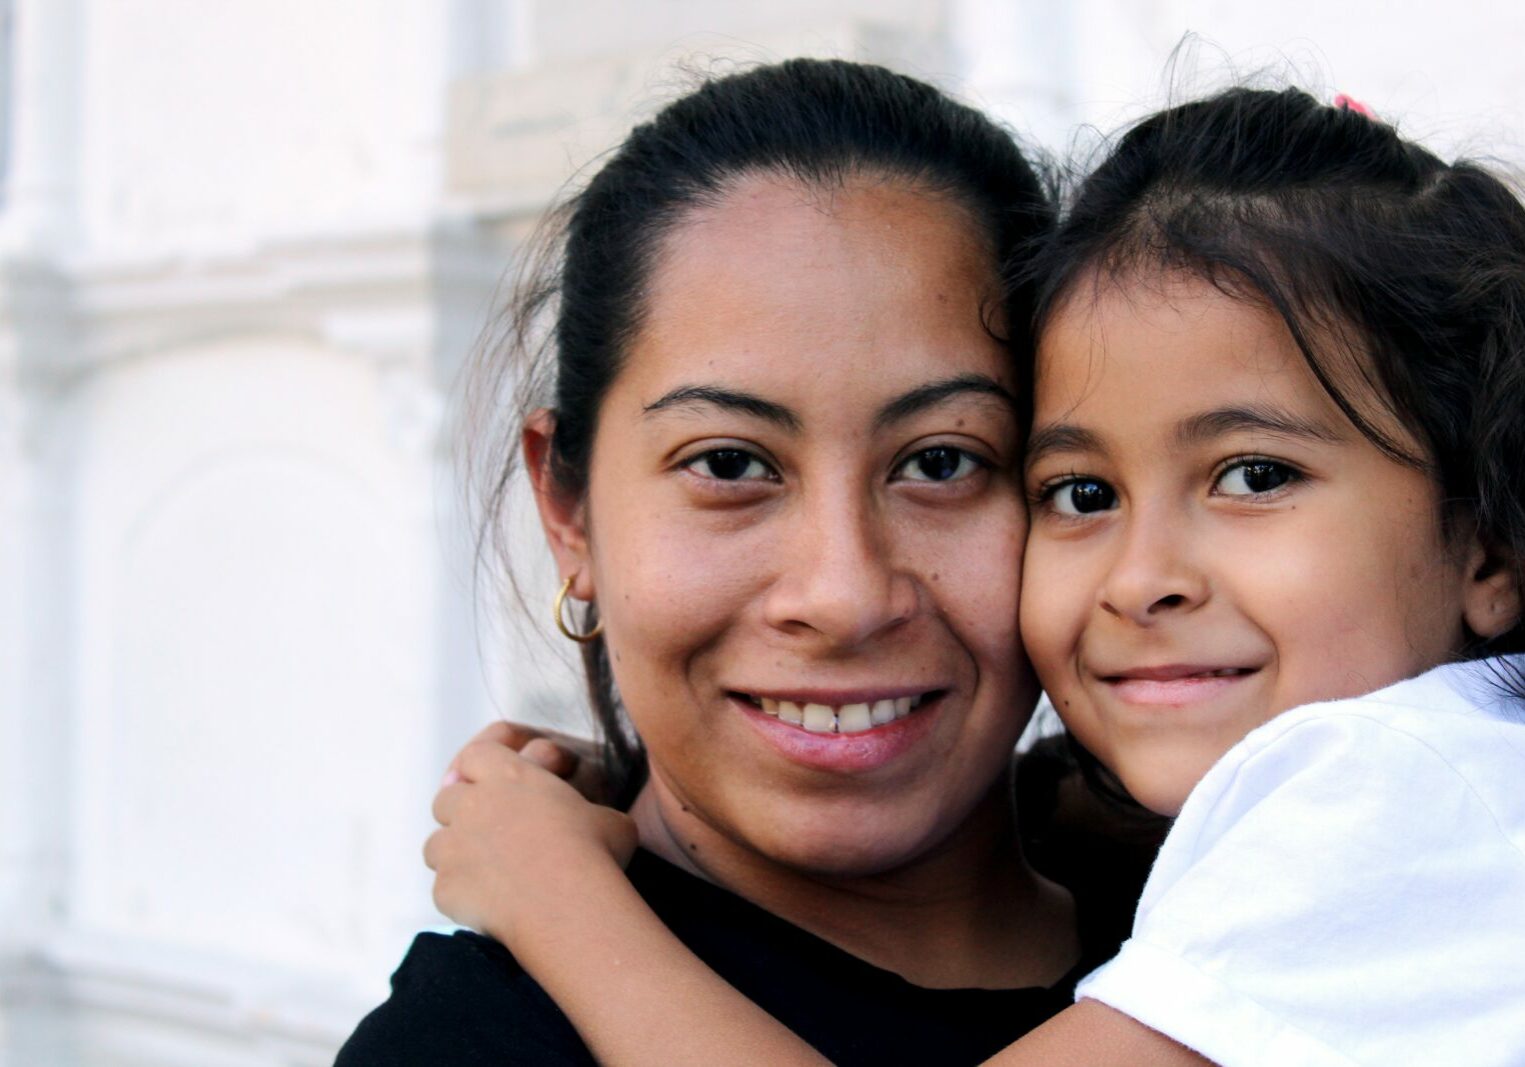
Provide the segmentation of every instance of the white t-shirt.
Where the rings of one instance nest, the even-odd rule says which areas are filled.
[[[1362,698],[1311,705],[1285,713],[1250,734],[1223,757],[1191,792],[1157,859],[1142,895],[1131,938],[1115,958],[1083,980],[1076,993],[1110,1005],[1227,1067],[1525,1065],[1525,707],[1505,694],[1495,660],[1440,668]],[[1513,669],[1525,672],[1525,657],[1512,657]]]

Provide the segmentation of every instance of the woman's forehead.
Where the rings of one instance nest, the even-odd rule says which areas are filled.
[[[933,380],[976,374],[1013,388],[1009,354],[990,328],[997,292],[995,277],[961,212],[897,189],[876,188],[842,195],[863,201],[846,210],[824,211],[777,188],[742,205],[735,218],[712,217],[692,227],[668,249],[652,279],[644,312],[621,377],[635,380],[646,404],[676,388],[700,385],[737,389],[772,397],[844,403],[908,390]]]

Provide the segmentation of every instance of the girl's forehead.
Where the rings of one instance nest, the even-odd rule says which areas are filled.
[[[1270,310],[1227,294],[1200,278],[1183,275],[1138,280],[1107,280],[1074,289],[1051,313],[1038,339],[1038,388],[1040,396],[1089,391],[1106,382],[1156,383],[1158,392],[1173,394],[1201,393],[1219,387],[1243,388],[1247,378],[1281,378],[1317,382],[1286,325]]]
[[[1106,424],[1155,425],[1160,433],[1177,431],[1180,421],[1218,411],[1251,410],[1278,411],[1331,437],[1358,439],[1363,436],[1311,364],[1283,319],[1262,301],[1226,290],[1199,276],[1179,272],[1101,279],[1076,284],[1051,313],[1038,339],[1035,390],[1036,424],[1082,418]],[[1365,422],[1406,446],[1414,443],[1373,379],[1370,360],[1351,343],[1351,332],[1329,329],[1317,336],[1320,370]]]

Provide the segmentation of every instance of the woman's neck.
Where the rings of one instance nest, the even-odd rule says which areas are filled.
[[[1005,780],[997,783],[951,837],[908,863],[870,875],[838,876],[786,866],[726,836],[653,781],[644,788],[632,809],[644,847],[683,869],[726,888],[856,956],[925,987],[1013,988],[1053,984],[1075,965],[1081,953],[1069,894],[1036,874],[1026,862],[1017,843]]]

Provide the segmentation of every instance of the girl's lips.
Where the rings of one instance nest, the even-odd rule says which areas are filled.
[[[866,729],[843,732],[822,732],[807,729],[803,721],[798,724],[788,721],[778,713],[770,714],[748,697],[734,693],[729,696],[730,701],[769,745],[790,761],[816,769],[846,774],[866,772],[888,764],[916,745],[928,732],[942,706],[947,690],[937,690],[922,696],[915,708],[891,720],[871,725]],[[912,698],[900,697],[901,702],[911,703]],[[841,709],[853,715],[848,705]]]
[[[1105,676],[1101,679],[1115,697],[1128,704],[1147,706],[1177,707],[1209,700],[1240,684],[1258,672],[1258,668],[1166,667],[1140,670]]]

